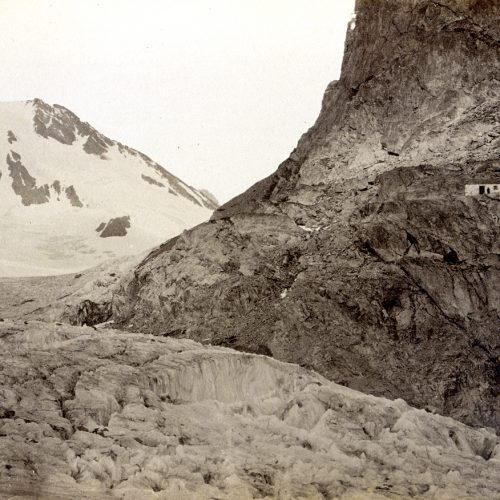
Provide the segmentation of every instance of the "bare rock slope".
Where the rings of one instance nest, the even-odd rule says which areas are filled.
[[[349,26],[341,78],[326,89],[320,118],[276,172],[218,210],[210,221],[158,247],[121,283],[112,303],[115,321],[130,329],[199,340],[265,354],[307,366],[340,383],[375,395],[406,399],[411,405],[428,408],[470,424],[500,427],[499,246],[499,199],[492,196],[465,196],[465,185],[500,182],[500,2],[496,0],[357,0],[355,21]]]
[[[412,408],[401,400],[392,401],[367,395],[329,382],[318,374],[262,356],[246,354],[224,348],[207,347],[188,340],[34,322],[13,322],[9,320],[0,323],[0,498],[81,499],[226,499],[279,498],[283,499],[366,498],[500,498],[499,464],[500,446],[496,435],[484,429],[473,429],[451,419]]]

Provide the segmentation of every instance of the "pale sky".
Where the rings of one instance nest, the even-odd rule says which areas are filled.
[[[292,150],[300,137],[314,122],[319,112],[323,92],[329,82],[339,77],[346,28],[354,10],[353,0],[0,0],[0,61],[2,70],[0,101],[26,100],[38,97],[49,103],[64,105],[106,135],[144,152],[180,178],[197,188],[207,188],[223,202],[243,191],[257,181],[273,172]]]

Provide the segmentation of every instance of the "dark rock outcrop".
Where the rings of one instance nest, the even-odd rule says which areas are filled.
[[[78,136],[88,138],[83,146],[85,152],[98,156],[104,159],[104,154],[108,151],[107,147],[113,145],[113,141],[98,132],[89,124],[80,120],[73,112],[62,106],[56,104],[52,106],[39,99],[34,99],[33,103],[35,107],[34,120],[34,127],[36,132],[43,137],[54,139],[63,144],[68,145],[72,145],[76,140]]]
[[[100,233],[101,238],[127,236],[127,229],[130,228],[130,216],[123,216],[110,219],[108,223],[104,225],[100,224],[96,231]]]
[[[52,185],[53,188],[57,195],[60,195],[61,191],[61,184],[59,180],[55,180]]]
[[[98,156],[102,159],[105,159],[105,153],[108,152],[108,147],[113,143],[100,134],[94,131],[89,136],[83,146],[84,151],[89,154],[92,154]]]
[[[20,196],[23,205],[28,206],[35,204],[41,204],[48,203],[51,198],[51,193],[50,188],[52,188],[57,196],[57,200],[60,200],[59,195],[63,189],[59,180],[55,180],[50,187],[47,183],[39,187],[35,178],[31,176],[27,168],[22,162],[21,155],[14,151],[12,151],[8,154],[6,159],[12,181],[12,188],[16,195]],[[73,185],[63,188],[67,198],[72,206],[81,208],[83,205]]]
[[[25,165],[23,165],[21,157],[18,153],[12,151],[8,154],[6,159],[12,181],[12,188],[16,194],[21,197],[22,204],[26,206],[47,203],[50,199],[50,193],[49,186],[45,184],[41,186],[37,186],[36,179],[30,175]]]
[[[157,181],[149,176],[142,174],[141,173],[141,178],[146,182],[152,185],[154,185],[160,187],[165,187],[165,185],[160,182]]]
[[[18,140],[15,134],[10,130],[9,130],[7,135],[8,137],[8,143],[11,144],[12,144]]]
[[[70,186],[65,188],[65,193],[72,206],[81,208],[84,206],[83,205],[73,185]]]
[[[314,368],[333,380],[366,392],[405,400],[472,424],[500,427],[500,342],[498,335],[500,305],[498,199],[465,196],[464,186],[484,178],[500,180],[500,2],[475,0],[357,0],[355,28],[348,31],[341,79],[327,87],[320,117],[277,172],[220,208],[210,221],[157,248],[124,282],[113,300],[114,319],[129,327],[163,335],[184,336],[253,352],[265,350],[277,358]]]
[[[73,310],[71,310],[69,317],[66,319],[73,325],[83,326],[84,325],[91,326],[106,322],[110,319],[112,313],[110,302],[97,303],[90,300],[84,300]]]
[[[40,99],[34,99],[35,111],[33,122],[36,133],[45,138],[52,138],[63,144],[69,145],[73,144],[76,139],[76,129],[75,125],[78,119],[74,114],[62,107],[55,108],[45,103]]]

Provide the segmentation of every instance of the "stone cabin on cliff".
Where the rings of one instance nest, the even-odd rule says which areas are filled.
[[[465,185],[465,196],[478,196],[482,195],[496,197],[500,197],[500,183],[483,183],[479,184],[469,184]]]

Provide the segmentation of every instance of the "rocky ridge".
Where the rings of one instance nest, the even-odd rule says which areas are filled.
[[[88,154],[97,156],[102,159],[107,159],[106,154],[115,146],[123,154],[127,154],[138,157],[169,183],[171,191],[188,199],[198,206],[203,206],[211,210],[218,208],[218,203],[214,202],[213,196],[205,190],[197,191],[184,183],[146,155],[117,141],[110,139],[99,132],[89,124],[80,120],[71,110],[56,104],[52,106],[37,98],[32,101],[35,110],[33,120],[35,132],[45,138],[52,138],[65,145],[73,145],[79,137],[85,138],[82,148]]]
[[[156,248],[121,284],[112,301],[114,321],[131,330],[195,339],[269,355],[314,369],[333,380],[362,391],[391,398],[401,397],[417,407],[424,407],[474,425],[499,426],[500,347],[498,333],[500,300],[499,279],[499,201],[493,196],[465,196],[465,185],[500,181],[500,27],[500,3],[496,1],[458,0],[435,1],[357,0],[355,27],[348,30],[341,78],[326,89],[320,118],[277,172],[219,209],[210,221]]]

